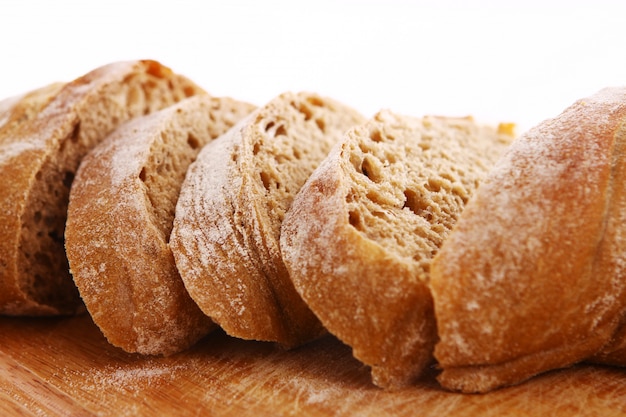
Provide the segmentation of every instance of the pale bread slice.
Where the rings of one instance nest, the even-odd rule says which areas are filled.
[[[168,68],[154,61],[134,61],[114,63],[97,69],[65,85],[33,119],[15,129],[9,138],[4,138],[0,144],[0,221],[0,313],[11,315],[47,315],[72,313],[82,308],[78,293],[70,275],[64,248],[64,230],[69,190],[76,170],[83,155],[121,123],[133,117],[143,115],[172,104],[184,98],[204,91],[186,78],[175,74]]]
[[[168,355],[186,349],[215,327],[188,296],[178,273],[168,243],[179,192],[188,167],[202,147],[220,135],[253,110],[255,106],[228,98],[197,96],[189,98],[158,112],[132,120],[118,128],[83,159],[71,189],[66,230],[66,250],[73,277],[88,310],[94,321],[112,344],[130,352]]]
[[[396,388],[412,383],[432,359],[432,350],[437,338],[432,301],[428,285],[430,262],[483,177],[513,137],[507,131],[477,124],[470,119],[433,117],[417,118],[381,111],[366,123],[351,130],[312,175],[295,199],[283,223],[281,239],[282,254],[296,289],[329,331],[352,348],[355,357],[371,367],[373,382],[380,387]]]
[[[296,293],[282,261],[278,242],[281,222],[295,195],[308,176],[348,128],[365,120],[356,111],[334,100],[309,93],[284,93],[257,110],[222,137],[208,145],[190,168],[179,198],[170,244],[178,267],[187,289],[200,308],[231,335],[246,339],[273,341],[287,347],[295,346],[318,336],[323,332],[322,326]]]

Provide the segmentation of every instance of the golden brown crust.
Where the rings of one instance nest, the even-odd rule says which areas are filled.
[[[433,118],[413,118],[382,111],[366,123],[347,132],[342,141],[312,175],[297,196],[284,221],[281,236],[282,254],[296,289],[330,332],[353,348],[354,356],[372,368],[373,382],[378,386],[394,389],[413,383],[432,359],[432,351],[437,337],[432,302],[428,285],[428,267],[433,255],[449,231],[478,182],[512,138],[497,135],[495,129],[479,125],[468,119]]]
[[[13,315],[45,315],[74,312],[80,305],[78,294],[69,274],[63,246],[63,231],[70,184],[82,156],[116,126],[129,118],[151,112],[202,90],[184,77],[173,74],[171,70],[154,61],[136,61],[115,63],[99,68],[64,86],[33,120],[17,129],[11,140],[0,145],[0,177],[11,181],[2,181],[0,191],[0,312]]]
[[[10,160],[13,154],[27,149],[29,145],[21,142],[20,131],[27,124],[31,122],[59,91],[63,87],[63,83],[54,83],[19,96],[6,99],[0,103],[0,165],[11,164]],[[19,289],[8,285],[0,294],[0,304],[8,302],[11,310],[10,303],[21,298]],[[7,173],[5,177],[11,182],[20,183],[19,167],[3,167]],[[7,258],[0,255],[0,278],[4,280],[7,273]],[[12,197],[8,194],[2,198],[10,199]],[[0,251],[3,247],[0,243]]]
[[[620,319],[626,295],[622,266],[626,260],[623,255],[624,239],[622,228],[626,199],[623,182],[616,174],[624,170],[622,121],[626,115],[626,89],[607,89],[587,99],[578,101],[556,118],[544,122],[517,140],[491,173],[466,208],[456,227],[433,262],[431,282],[440,339],[435,354],[443,370],[439,381],[447,388],[471,392],[484,392],[503,385],[518,383],[540,372],[569,365],[592,355],[608,342]]]
[[[397,387],[413,380],[431,359],[432,348],[436,339],[436,331],[430,294],[426,285],[416,278],[416,272],[412,266],[399,260],[374,242],[365,238],[355,229],[347,225],[348,211],[345,198],[350,186],[340,167],[324,165],[303,188],[287,217],[281,238],[285,258],[292,271],[292,277],[299,292],[330,332],[352,347],[354,356],[371,367],[375,385],[387,387]]]
[[[12,133],[18,129],[18,127],[34,118],[38,112],[47,105],[52,98],[62,88],[64,84],[59,82],[50,84],[27,93],[23,95],[10,98],[0,101],[0,143],[14,140]]]
[[[133,120],[120,127],[84,158],[72,187],[66,232],[66,248],[74,279],[93,319],[111,343],[127,351],[145,354],[171,354],[187,348],[214,327],[209,318],[203,314],[186,292],[168,244],[177,196],[187,168],[204,145],[223,133],[237,121],[255,108],[251,105],[226,98],[196,96],[150,115]]]

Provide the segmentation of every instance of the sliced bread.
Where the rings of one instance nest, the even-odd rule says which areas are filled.
[[[64,232],[69,190],[80,161],[85,153],[121,123],[133,117],[143,115],[172,104],[184,98],[204,91],[186,78],[175,74],[168,68],[154,61],[134,61],[115,63],[99,68],[66,85],[52,97],[49,103],[29,121],[21,125],[0,141],[0,260],[0,313],[11,315],[48,315],[72,313],[82,308],[78,292],[71,278],[64,249]]]
[[[189,170],[178,201],[170,244],[187,290],[202,310],[231,335],[246,339],[273,341],[287,347],[294,346],[316,337],[323,332],[322,326],[295,291],[282,261],[279,246],[279,237],[281,222],[295,195],[310,174],[348,128],[365,120],[356,111],[334,100],[307,93],[285,93],[254,112],[226,134],[205,147]]]
[[[509,130],[478,125],[469,118],[409,117],[383,110],[366,123],[351,130],[312,175],[295,199],[282,225],[281,248],[286,266],[298,292],[328,330],[352,348],[355,357],[371,367],[374,384],[386,388],[397,388],[413,382],[432,359],[432,351],[437,338],[432,300],[428,286],[430,262],[488,169],[513,138]]]
[[[118,128],[83,159],[71,189],[66,230],[66,250],[73,278],[92,318],[112,344],[130,352],[146,354],[171,354],[189,347],[212,328],[212,324],[189,297],[178,274],[168,243],[173,221],[176,202],[187,168],[203,146],[220,135],[253,110],[254,106],[227,98],[215,98],[202,95],[189,98],[158,112],[132,120]]]

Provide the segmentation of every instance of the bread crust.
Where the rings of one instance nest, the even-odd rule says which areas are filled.
[[[18,129],[18,127],[34,118],[39,111],[46,106],[53,96],[63,87],[64,83],[59,82],[47,85],[21,95],[5,99],[0,102],[0,144],[8,141],[12,141],[12,133]]]
[[[283,225],[281,238],[284,257],[290,268],[297,290],[330,332],[352,347],[354,356],[371,367],[373,380],[376,385],[388,388],[397,388],[413,381],[431,360],[436,334],[431,297],[426,283],[418,280],[414,269],[362,235],[348,224],[348,209],[345,200],[351,184],[339,164],[332,163],[340,157],[335,150],[300,192]]]
[[[444,387],[469,392],[485,392],[501,386],[518,383],[540,372],[567,366],[591,356],[607,343],[617,327],[625,305],[624,256],[624,228],[626,195],[620,174],[624,169],[623,121],[626,116],[626,89],[606,89],[586,99],[578,101],[556,118],[545,121],[518,139],[495,167],[466,208],[455,228],[434,260],[431,271],[431,283],[440,340],[434,353],[444,371],[438,378]]]
[[[497,136],[495,129],[484,128],[468,120],[439,118],[411,118],[382,111],[364,125],[353,128],[315,171],[298,194],[283,223],[281,234],[281,247],[284,259],[296,289],[330,332],[353,348],[353,355],[371,368],[373,382],[380,387],[395,389],[414,383],[432,359],[432,353],[437,337],[432,300],[428,283],[428,263],[448,231],[438,221],[425,219],[436,216],[428,210],[441,212],[441,219],[452,223],[463,207],[463,199],[473,192],[474,182],[484,175],[490,160],[483,153],[493,152],[493,161],[511,139]],[[443,155],[458,166],[468,178],[461,181],[443,168],[447,161]],[[434,192],[441,175],[449,175],[449,184]],[[433,197],[448,202],[449,207],[437,206]],[[458,149],[470,157],[461,163]],[[449,136],[438,137],[441,128]],[[466,143],[467,149],[461,150],[460,143]],[[480,140],[486,144],[482,147],[476,143]]]
[[[83,159],[71,191],[66,232],[66,248],[74,280],[93,319],[111,343],[127,351],[145,354],[173,354],[188,347],[215,327],[188,295],[176,268],[168,243],[176,200],[187,167],[202,147],[223,133],[241,118],[253,110],[255,106],[226,98],[212,98],[208,96],[195,96],[151,115],[135,119],[121,126]]]
[[[7,179],[0,184],[0,297],[0,313],[11,315],[50,315],[74,313],[82,308],[78,293],[69,273],[63,245],[64,226],[70,185],[82,156],[115,127],[129,118],[151,112],[186,97],[204,91],[192,82],[154,61],[116,62],[99,68],[65,85],[36,117],[16,129],[9,140],[3,140],[0,146],[0,177]]]

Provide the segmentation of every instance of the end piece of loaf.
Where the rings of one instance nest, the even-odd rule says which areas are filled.
[[[0,178],[4,179],[0,185],[0,313],[11,315],[47,315],[72,313],[81,308],[79,296],[71,277],[64,249],[64,231],[69,191],[74,175],[83,156],[117,126],[130,118],[146,114],[167,106],[187,97],[204,91],[186,78],[175,74],[168,68],[154,61],[134,61],[114,63],[97,69],[65,85],[33,119],[21,125],[0,141]]]
[[[604,90],[588,98],[578,101],[554,119],[546,120],[517,139],[495,167],[466,208],[457,225],[434,260],[431,270],[431,282],[440,339],[435,354],[443,370],[438,380],[447,388],[469,392],[483,392],[521,382],[540,372],[567,366],[596,354],[610,339],[623,315],[626,304],[626,283],[624,277],[626,230],[626,181],[626,129],[626,88]]]
[[[184,100],[163,110],[130,121],[118,128],[83,159],[71,189],[66,232],[66,250],[73,277],[88,310],[94,321],[112,344],[130,352],[146,354],[172,354],[187,348],[214,327],[209,318],[201,312],[186,292],[168,245],[178,195],[188,167],[202,147],[226,131],[255,108],[251,105],[227,98],[216,98],[200,95]]]
[[[222,137],[208,145],[190,168],[179,198],[170,245],[187,289],[200,308],[231,335],[246,339],[273,341],[288,347],[294,346],[318,336],[324,329],[295,291],[282,261],[279,245],[280,224],[294,196],[313,170],[348,128],[363,121],[363,117],[349,107],[330,99],[307,93],[285,93],[257,110]]]
[[[431,296],[428,287],[431,260],[454,225],[463,208],[490,167],[513,138],[493,128],[476,124],[470,119],[434,117],[415,118],[382,111],[366,123],[349,131],[343,140],[312,175],[295,199],[282,227],[281,244],[282,254],[296,289],[329,331],[353,348],[354,356],[371,367],[374,384],[387,388],[396,388],[412,383],[432,359],[432,350],[437,336]]]

